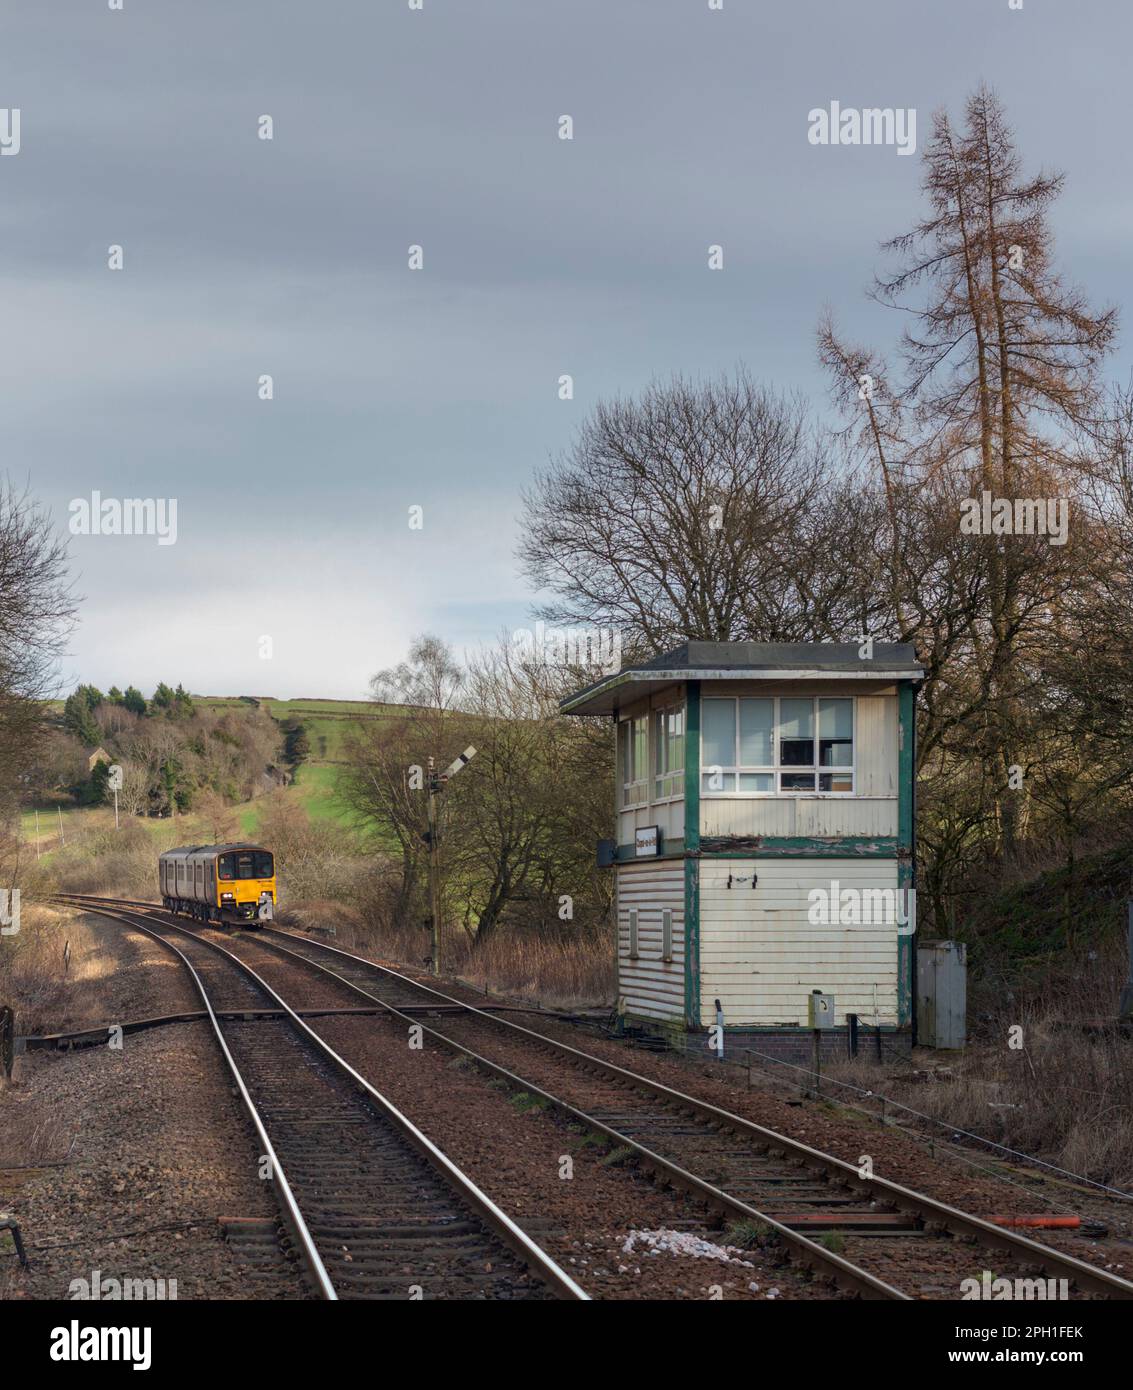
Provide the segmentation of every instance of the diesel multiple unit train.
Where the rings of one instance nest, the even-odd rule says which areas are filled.
[[[252,925],[272,919],[277,901],[274,856],[261,846],[235,843],[218,845],[176,848],[159,856],[159,883],[164,907],[171,912],[187,915],[203,922]]]

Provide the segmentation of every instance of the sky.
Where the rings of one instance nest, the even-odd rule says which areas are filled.
[[[903,321],[865,298],[883,240],[908,228],[921,210],[919,154],[936,107],[955,113],[981,79],[1003,97],[1027,169],[1062,168],[1068,183],[1053,217],[1060,261],[1096,304],[1133,302],[1133,193],[1127,113],[1133,6],[1117,0],[862,0],[507,0],[135,0],[3,0],[0,10],[0,141],[19,110],[19,147],[0,159],[1,471],[33,490],[66,536],[81,610],[59,680],[151,689],[161,679],[199,693],[360,698],[373,672],[401,660],[414,634],[434,631],[460,652],[531,624],[534,595],[514,561],[525,489],[537,468],[565,449],[595,403],[676,373],[709,378],[745,365],[754,377],[828,406],[813,333],[826,304],[850,338],[891,346]],[[917,154],[886,146],[812,145],[808,113],[831,105],[916,110]],[[92,496],[176,501],[176,536],[70,534]],[[1116,379],[1130,374],[1127,332],[1109,368]],[[722,247],[723,269],[709,269],[709,247]],[[559,399],[562,375],[573,377],[573,400]]]

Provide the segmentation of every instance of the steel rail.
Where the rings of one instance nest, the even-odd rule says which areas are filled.
[[[280,1199],[285,1221],[301,1253],[301,1257],[321,1297],[336,1302],[338,1296],[293,1192],[292,1188],[237,1063],[229,1048],[205,985],[192,962],[175,944],[147,926],[129,922],[130,913],[90,909],[133,926],[145,933],[179,958],[192,980],[207,1013],[217,1042],[257,1134],[264,1155],[268,1158],[272,1185]]]
[[[272,936],[289,936],[322,951],[332,952],[411,986],[497,1026],[514,1031],[589,1068],[593,1068],[738,1133],[798,1157],[811,1168],[835,1172],[859,1189],[864,1188],[918,1217],[1043,1268],[1051,1267],[1084,1289],[1113,1298],[1133,1299],[1133,1282],[913,1190],[879,1176],[864,1178],[854,1165],[714,1105],[492,1013],[341,948],[273,928],[261,934],[266,942],[300,960],[307,958],[270,940]],[[652,1162],[665,1166],[668,1162],[620,1133],[610,1130],[620,1141],[642,1149]],[[384,1003],[343,976],[328,972],[366,997]],[[759,1219],[775,1225],[774,1219],[758,1212]],[[513,1078],[531,1090],[537,1089],[518,1078]],[[606,1130],[599,1122],[590,1119],[589,1124]],[[830,1253],[816,1246],[824,1257]]]
[[[230,951],[179,923],[162,920],[160,926],[182,933],[230,961],[272,999],[294,1027],[341,1073],[354,1083],[428,1163],[515,1253],[561,1298],[590,1302],[590,1296],[387,1098],[319,1036],[255,970]],[[78,895],[56,895],[71,906],[93,903],[102,905],[80,907],[125,922],[167,946],[179,956],[191,972],[215,1026],[216,1033],[274,1168],[279,1162],[224,1039],[200,977],[184,953],[143,922],[136,911],[107,910],[106,901]],[[288,1210],[303,1233],[321,1276],[319,1282],[325,1298],[338,1298],[285,1178]],[[143,904],[153,912],[165,912],[152,904]]]
[[[909,1295],[857,1266],[769,1215],[699,1177],[627,1135],[432,1028],[335,971],[269,938],[272,934],[256,928],[254,940],[339,983],[357,995],[378,1005],[391,1016],[420,1029],[448,1050],[461,1055],[493,1075],[536,1096],[573,1121],[604,1136],[616,1144],[630,1148],[641,1162],[671,1183],[690,1192],[737,1219],[759,1222],[793,1248],[799,1261],[833,1279],[841,1287],[867,1299],[912,1301]],[[104,900],[69,895],[70,905],[96,904],[87,910],[102,911],[98,904]],[[202,940],[196,931],[166,921],[162,923]],[[337,952],[368,967],[384,969],[347,952]],[[151,913],[168,916],[165,909],[153,904],[140,905]],[[425,986],[429,994],[440,993]]]
[[[865,1179],[854,1165],[715,1105],[480,1008],[393,969],[327,943],[274,927],[256,929],[256,938],[316,968],[327,969],[272,940],[273,936],[298,941],[319,951],[334,954],[503,1029],[507,1029],[586,1068],[594,1069],[738,1134],[798,1158],[810,1168],[835,1173],[859,1190],[864,1189],[925,1221],[1073,1280],[1080,1288],[1112,1298],[1133,1299],[1133,1282],[878,1175]],[[815,1260],[841,1281],[853,1272],[887,1290],[891,1288],[792,1230],[787,1237],[802,1252],[808,1245],[807,1264]],[[623,1134],[585,1116],[586,1123],[644,1154],[649,1162],[678,1179],[692,1179],[693,1185],[709,1186]],[[333,971],[326,971],[358,994],[397,1012],[396,1008]],[[741,1203],[746,1213],[775,1226],[775,1220]],[[539,1089],[513,1075],[512,1080],[531,1092]],[[566,1110],[571,1108],[543,1091],[542,1096]],[[138,904],[153,912],[165,912],[159,904]],[[429,1028],[430,1033],[454,1047],[462,1047]],[[873,1296],[909,1296],[877,1290]],[[846,1270],[836,1269],[836,1261],[849,1266]],[[721,1193],[730,1203],[738,1200]],[[497,1065],[481,1058],[490,1068]]]
[[[266,941],[275,935],[292,937],[319,950],[333,952],[440,999],[498,1027],[510,1029],[589,1068],[593,1068],[740,1134],[798,1157],[809,1166],[827,1172],[834,1171],[855,1186],[864,1187],[918,1217],[940,1224],[955,1234],[972,1237],[983,1244],[1027,1260],[1041,1267],[1052,1266],[1084,1288],[1111,1297],[1133,1300],[1133,1283],[1106,1271],[877,1175],[865,1179],[854,1165],[714,1105],[485,1010],[343,949],[275,928],[267,931]]]
[[[539,1098],[569,1119],[603,1135],[616,1144],[630,1148],[642,1163],[672,1182],[740,1220],[757,1221],[794,1248],[799,1259],[810,1268],[820,1270],[841,1286],[866,1298],[911,1301],[910,1296],[788,1226],[661,1155],[644,1144],[458,1042],[367,991],[363,986],[273,940],[263,939],[262,944],[329,977],[358,994],[381,1005],[391,1016],[421,1029],[440,1044],[515,1087]]]

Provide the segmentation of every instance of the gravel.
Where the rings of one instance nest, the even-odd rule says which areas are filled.
[[[218,1221],[226,1217],[276,1218],[273,1191],[255,1175],[256,1143],[207,1024],[191,1022],[124,1036],[120,1050],[105,1045],[68,1053],[33,1052],[20,1059],[12,1082],[0,1090],[0,1130],[7,1136],[0,1164],[0,1204],[19,1220],[32,1267],[20,1272],[9,1242],[0,1243],[0,1295],[9,1298],[66,1298],[74,1280],[123,1278],[165,1280],[167,1295],[176,1281],[176,1298],[293,1298],[307,1296],[296,1270],[282,1259],[261,1263],[243,1259],[226,1241]],[[196,1007],[191,988],[161,949],[144,936],[92,918],[92,931],[115,968],[84,984],[94,992],[84,1008],[92,1018],[115,1021]],[[43,1152],[43,1134],[53,1135],[52,1148]]]

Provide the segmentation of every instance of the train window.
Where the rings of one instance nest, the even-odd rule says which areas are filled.
[[[236,855],[237,875],[238,879],[251,879],[255,877],[255,866],[252,852],[243,852]]]
[[[226,881],[231,880],[235,877],[234,858],[236,857],[231,854],[224,854],[219,857],[218,862],[218,878]]]
[[[256,878],[261,879],[271,878],[274,874],[273,857],[269,852],[257,852],[255,856]]]

